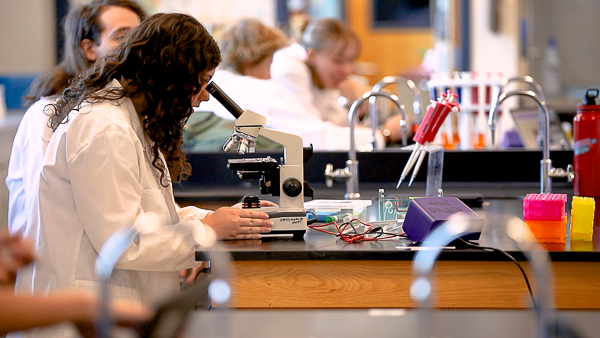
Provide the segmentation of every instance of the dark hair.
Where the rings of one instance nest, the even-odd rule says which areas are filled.
[[[95,0],[88,4],[75,7],[68,14],[65,19],[63,30],[65,38],[63,58],[60,63],[52,69],[36,78],[30,87],[25,99],[27,105],[31,105],[42,97],[54,95],[63,91],[68,85],[69,80],[75,76],[84,72],[94,62],[87,59],[81,47],[81,42],[85,39],[89,39],[97,45],[101,44],[100,37],[104,29],[100,16],[105,11],[108,6],[113,6],[125,8],[131,10],[139,16],[141,21],[145,19],[146,15],[143,9],[136,1],[130,0]]]
[[[94,65],[83,77],[77,79],[67,88],[54,106],[54,112],[50,117],[50,125],[55,130],[59,124],[66,122],[70,111],[78,108],[82,102],[96,102],[104,100],[118,100],[124,97],[139,97],[145,100],[144,108],[139,113],[145,134],[151,142],[153,160],[152,165],[160,171],[160,183],[167,187],[169,180],[180,181],[191,174],[191,166],[186,162],[182,147],[182,128],[192,112],[192,99],[201,89],[201,77],[208,71],[216,68],[221,60],[220,52],[217,43],[201,24],[190,15],[175,13],[158,13],[147,19],[129,33],[127,40],[116,48],[113,53]],[[114,78],[120,80],[123,88],[103,90]],[[166,177],[166,168],[160,156],[162,152],[172,177]]]

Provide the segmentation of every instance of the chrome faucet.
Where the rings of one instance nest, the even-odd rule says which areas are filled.
[[[348,158],[346,162],[346,168],[342,169],[334,169],[332,164],[327,164],[325,170],[326,187],[332,187],[334,179],[341,180],[346,182],[346,190],[345,199],[360,199],[360,194],[358,191],[358,185],[359,181],[358,174],[358,163],[356,154],[355,139],[355,130],[357,115],[356,110],[363,102],[371,97],[378,96],[387,98],[393,101],[398,108],[402,116],[400,124],[402,135],[402,143],[405,147],[407,143],[407,128],[408,124],[407,115],[404,107],[400,104],[397,96],[386,92],[375,92],[369,91],[364,93],[361,97],[354,101],[350,108],[349,112],[350,144]],[[376,112],[370,111],[371,115],[375,115]]]
[[[535,100],[538,105],[542,120],[542,144],[543,148],[542,152],[543,158],[540,164],[540,193],[549,193],[552,189],[552,178],[550,175],[551,170],[553,169],[550,157],[549,142],[549,113],[546,104],[535,91],[529,90],[514,90],[509,92],[500,94],[496,100],[495,96],[491,105],[491,109],[488,121],[492,135],[492,142],[494,142],[494,137],[496,126],[496,114],[502,102],[509,97],[514,96],[526,96]]]
[[[443,247],[467,234],[477,231],[467,221],[452,217],[436,228],[423,240],[422,247],[432,249],[418,251],[413,258],[413,280],[410,287],[410,295],[413,300],[418,303],[420,308],[419,325],[421,336],[430,337],[435,336],[434,327],[430,311],[433,307],[431,296],[433,292],[432,273],[434,265]],[[537,281],[537,287],[538,294],[536,298],[532,297],[533,308],[536,314],[537,324],[536,337],[543,338],[550,337],[550,331],[555,321],[553,310],[554,303],[553,298],[553,282],[552,269],[548,253],[535,239],[522,220],[515,217],[509,221],[506,228],[508,236],[514,241],[527,258]]]
[[[501,93],[505,91],[506,87],[511,83],[518,82],[526,84],[538,95],[541,101],[545,102],[545,96],[542,88],[531,76],[527,75],[525,76],[518,76],[510,78],[506,78],[499,84],[495,86],[493,90],[492,97],[491,106],[493,107],[496,105]],[[495,115],[493,116],[490,114],[488,123],[492,132],[491,138],[493,144],[495,140],[495,132],[497,124],[497,119]],[[538,133],[538,146],[542,140],[543,130],[544,126],[542,121],[542,117],[540,115],[540,129]]]
[[[402,85],[408,88],[411,92],[413,96],[413,111],[415,115],[415,125],[419,124],[421,119],[420,116],[421,108],[420,91],[412,80],[397,76],[387,76],[372,87],[371,92],[380,92],[386,85],[395,84]],[[373,130],[373,140],[375,143],[375,133],[379,125],[376,102],[378,97],[371,97],[369,100],[369,107],[371,122],[371,126]],[[374,148],[377,145],[373,144]]]
[[[531,76],[527,75],[525,76],[518,76],[504,79],[500,84],[495,87],[495,89],[501,88],[499,90],[504,90],[509,84],[514,82],[518,82],[526,84],[540,96],[541,100],[545,101],[545,96],[542,88]],[[497,96],[499,96],[499,92],[498,94]]]
[[[518,247],[524,254],[530,263],[530,266],[537,280],[537,288],[538,294],[536,300],[532,299],[537,319],[537,337],[542,338],[555,337],[552,331],[556,320],[553,310],[554,305],[553,288],[553,276],[552,269],[548,252],[540,245],[529,228],[521,219],[514,217],[507,223],[507,233],[510,238],[515,241]]]

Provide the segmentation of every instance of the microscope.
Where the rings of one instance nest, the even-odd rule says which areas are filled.
[[[267,138],[283,146],[284,150],[284,155],[280,162],[269,156],[265,158],[252,158],[232,159],[228,160],[228,168],[236,173],[243,180],[258,180],[261,193],[279,197],[279,207],[261,207],[257,196],[244,196],[243,207],[250,208],[267,213],[274,224],[270,233],[274,235],[285,234],[293,234],[293,239],[302,240],[307,227],[307,218],[304,206],[304,196],[312,196],[312,189],[304,179],[304,164],[312,155],[312,146],[304,149],[302,139],[296,135],[264,127],[267,121],[265,117],[249,110],[242,110],[215,82],[210,82],[207,87],[207,91],[229,111],[235,118],[233,134],[223,147],[224,151],[229,152],[237,145],[239,154],[255,151],[255,143],[259,135]]]

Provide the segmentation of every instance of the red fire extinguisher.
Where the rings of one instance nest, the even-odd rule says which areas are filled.
[[[573,165],[574,169],[574,195],[579,196],[600,198],[600,105],[596,105],[596,99],[599,95],[599,89],[587,89],[583,102],[577,106],[578,110],[573,122],[574,138],[574,161]]]

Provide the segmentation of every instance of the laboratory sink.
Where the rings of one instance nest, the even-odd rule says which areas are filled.
[[[520,150],[509,151],[446,151],[444,155],[444,164],[442,188],[444,196],[455,196],[475,205],[483,200],[496,199],[522,199],[527,193],[540,193],[539,172],[540,151]],[[227,168],[227,161],[233,158],[270,156],[277,159],[282,155],[276,152],[245,155],[220,152],[188,153],[188,159],[192,166],[192,175],[187,181],[174,185],[175,197],[208,201],[237,201],[245,195],[259,195],[260,190],[256,181],[243,181],[233,172]],[[410,152],[393,148],[375,152],[357,153],[359,164],[359,191],[362,199],[376,200],[380,189],[384,189],[386,196],[424,196],[426,189],[425,185],[427,168],[423,166],[411,187],[404,184],[397,190],[395,186],[403,167],[408,159]],[[304,178],[314,190],[314,199],[343,199],[346,192],[346,185],[342,182],[334,182],[331,188],[326,187],[324,173],[326,164],[331,162],[336,168],[343,167],[347,158],[347,152],[315,152],[305,165],[305,173]],[[563,168],[572,163],[573,151],[551,151],[551,157],[555,167]],[[573,195],[573,187],[565,180],[554,180],[551,192]]]

